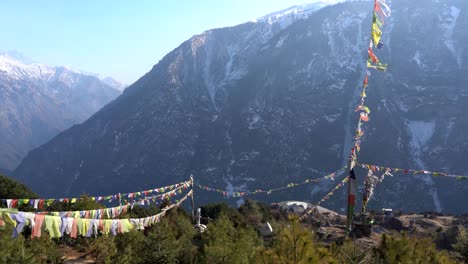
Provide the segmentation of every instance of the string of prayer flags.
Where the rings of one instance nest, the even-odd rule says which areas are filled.
[[[384,45],[381,41],[382,32],[381,29],[384,23],[384,18],[385,18],[391,15],[390,9],[384,0],[374,0],[374,6],[373,19],[371,33],[371,39],[368,50],[368,56],[367,67],[375,69],[382,71],[386,71],[387,65],[381,63],[373,51],[373,46],[377,47],[377,49],[382,49]],[[380,18],[379,20],[378,14],[380,14]]]
[[[108,202],[116,201],[120,201],[127,198],[133,199],[139,196],[147,196],[156,193],[164,193],[169,190],[172,190],[181,186],[192,185],[191,179],[183,182],[167,186],[154,189],[136,192],[126,193],[120,193],[111,195],[103,196],[92,196],[86,198],[97,202],[104,201],[110,201]],[[75,203],[83,198],[61,198],[39,199],[25,199],[19,198],[17,199],[1,199],[2,202],[7,204],[7,208],[16,208],[22,205],[27,204],[31,205],[36,209],[44,209],[44,207],[49,207],[52,203],[57,202],[62,202]]]
[[[431,175],[435,177],[444,177],[453,178],[459,180],[468,180],[468,176],[459,175],[446,173],[444,172],[437,172],[425,170],[405,169],[397,168],[393,168],[381,166],[365,164],[363,164],[361,162],[360,166],[365,169],[374,171],[385,171],[399,173],[417,175],[422,174],[427,175]]]
[[[168,192],[157,194],[159,195],[151,196],[145,196],[141,198],[139,198],[135,203],[135,199],[131,198],[129,200],[125,199],[122,199],[123,204],[130,205],[138,204],[143,205],[148,202],[148,205],[150,201],[156,202],[157,201],[161,201],[174,196],[178,194],[181,194],[183,189],[187,189],[191,187],[191,182],[186,182]]]
[[[378,46],[380,42],[380,37],[382,33],[380,29],[383,26],[385,18],[390,16],[391,15],[391,11],[389,7],[386,3],[385,0],[375,0],[374,3],[373,21],[372,28],[372,39],[374,43],[374,45],[378,47]],[[379,20],[378,14],[380,15],[380,19]]]
[[[372,197],[374,193],[375,188],[377,184],[383,182],[384,179],[386,175],[393,176],[390,172],[390,170],[384,170],[384,171],[379,179],[379,177],[374,175],[374,171],[370,169],[368,169],[368,173],[364,180],[363,193],[362,209],[362,213],[365,213],[367,204]]]
[[[391,10],[384,0],[376,0],[374,4],[374,14],[376,15],[377,13],[381,15],[381,20],[380,25],[383,25],[384,19],[385,18],[390,16],[391,14]]]
[[[349,172],[347,216],[346,230],[349,231],[354,214],[354,210],[356,199],[356,176],[353,169],[357,162],[357,156],[361,148],[362,138],[364,134],[362,127],[363,122],[368,122],[370,119],[369,115],[370,111],[369,107],[365,106],[366,90],[368,87],[370,73],[367,69],[363,81],[360,102],[356,108],[356,112],[359,112],[359,116],[357,128],[355,134],[354,143],[351,149],[349,157]],[[381,42],[382,32],[380,28],[384,25],[384,18],[390,16],[390,10],[384,0],[374,0],[373,21],[372,19],[371,34],[369,44],[367,51],[368,56],[366,64],[367,68],[383,71],[387,71],[387,65],[382,63],[374,52],[373,48],[374,46],[379,49],[383,48],[383,43]],[[379,19],[378,14],[382,17]]]
[[[137,201],[131,202],[126,203],[128,204],[118,206],[99,209],[90,210],[72,211],[46,211],[40,212],[40,214],[47,215],[59,216],[63,218],[90,219],[101,219],[116,218],[121,216],[125,214],[129,209],[133,209],[134,205],[150,205],[152,201],[154,204],[158,204],[159,202],[183,193],[182,192],[183,189],[188,189],[190,186],[184,185],[166,193],[151,197],[145,197]]]
[[[328,200],[332,196],[333,196],[335,192],[345,186],[346,182],[348,182],[349,178],[348,177],[344,177],[344,179],[339,183],[330,191],[317,203],[308,210],[300,217],[299,218],[300,221],[304,220],[306,216],[312,213],[315,209],[318,206],[323,202]]]
[[[231,197],[233,198],[246,196],[247,195],[253,195],[263,193],[271,194],[271,193],[289,188],[293,188],[301,185],[318,182],[329,179],[334,180],[335,176],[340,174],[348,167],[344,167],[339,169],[320,178],[314,179],[308,179],[302,182],[298,183],[290,183],[285,186],[277,188],[266,190],[258,189],[253,191],[235,192],[230,192],[223,190],[210,187],[198,184],[196,186],[203,190],[217,192],[228,198]]]
[[[338,184],[328,193],[315,205],[318,206],[322,203],[330,199],[330,197],[334,195],[336,191],[340,189],[345,186],[345,184],[349,181],[348,177],[346,177]]]
[[[373,47],[377,47],[377,49],[382,49],[384,45],[381,41],[382,32],[381,29],[384,23],[384,18],[390,16],[390,9],[384,0],[374,0],[373,20],[372,23],[370,40],[367,52],[368,56],[366,64],[367,68],[383,71],[387,71],[387,64],[382,63],[375,53]],[[357,155],[360,151],[360,147],[362,142],[362,138],[365,134],[362,127],[363,122],[369,122],[370,118],[370,111],[369,107],[365,105],[365,99],[367,96],[366,92],[371,74],[368,69],[366,71],[362,85],[360,97],[360,102],[356,108],[356,112],[359,112],[359,116],[357,128],[355,134],[355,140],[349,156],[349,169],[352,170],[357,160]]]
[[[13,237],[17,237],[23,230],[25,226],[31,227],[31,237],[42,237],[42,230],[48,231],[50,238],[59,238],[66,234],[73,238],[77,238],[77,236],[91,237],[99,234],[108,235],[110,234],[115,235],[129,232],[132,230],[142,230],[159,222],[162,217],[171,209],[177,207],[187,199],[193,195],[193,190],[190,190],[185,196],[176,203],[169,205],[161,210],[158,214],[140,218],[114,219],[103,219],[75,218],[47,215],[43,215],[42,213],[20,212],[9,209],[0,209],[0,224],[10,224],[15,227],[13,230]]]

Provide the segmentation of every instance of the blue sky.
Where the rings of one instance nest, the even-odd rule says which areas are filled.
[[[166,54],[192,36],[208,29],[236,25],[291,6],[316,1],[316,0],[237,0],[230,1],[220,0],[145,0],[138,1],[108,0],[84,0],[76,1],[46,0],[42,1],[32,0],[18,1],[0,1],[2,31],[0,35],[0,51],[16,50],[38,62],[50,65],[65,65],[74,69],[97,73],[103,77],[110,76],[126,84],[131,84],[144,74]]]

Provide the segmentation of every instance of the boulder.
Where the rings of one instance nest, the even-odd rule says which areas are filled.
[[[407,229],[403,224],[403,222],[399,219],[395,217],[386,217],[381,224],[382,227],[386,229],[398,231],[398,232],[403,231]]]

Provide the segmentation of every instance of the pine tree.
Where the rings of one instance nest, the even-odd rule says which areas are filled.
[[[173,223],[175,236],[177,241],[178,259],[179,263],[193,263],[196,253],[196,248],[193,244],[193,240],[196,234],[197,234],[195,229],[188,217],[188,216],[178,212],[175,216],[170,218],[171,222]]]
[[[28,263],[34,264],[39,263],[35,258],[33,254],[29,249],[25,247],[25,238],[21,236],[15,239],[11,239],[12,230],[12,226],[8,226],[5,228],[0,230],[0,263],[24,264]]]
[[[51,240],[49,236],[44,233],[40,238],[30,239],[26,239],[24,246],[29,249],[34,256],[35,259],[39,261],[39,263],[47,263],[54,264],[63,262],[63,253],[59,249],[57,245],[54,240]]]
[[[256,251],[260,244],[257,233],[252,229],[246,229],[241,227],[235,228],[234,223],[230,221],[227,216],[221,214],[214,224],[208,225],[208,230],[204,233],[202,237],[204,258],[206,263],[251,263],[255,259]]]
[[[144,247],[145,236],[141,231],[133,230],[128,233],[124,234],[119,234],[114,238],[114,243],[117,249],[117,253],[112,258],[113,263],[120,264],[136,264],[142,262],[141,257],[143,251],[145,250]]]
[[[310,263],[334,263],[334,261],[327,249],[315,244],[312,232],[302,226],[298,221],[296,216],[289,216],[289,225],[281,230],[275,239],[272,251],[268,254],[270,257],[267,263],[271,263],[271,256],[273,256],[274,262],[272,263],[291,263],[295,264]]]
[[[0,175],[0,197],[5,199],[12,198],[28,198],[30,199],[37,198],[37,194],[33,192],[27,187],[19,182],[6,176]]]
[[[458,254],[460,259],[464,261],[466,263],[468,263],[468,233],[464,227],[460,227],[459,231],[458,231],[456,243],[453,246],[454,251]]]
[[[171,228],[167,219],[163,219],[160,223],[152,227],[151,231],[147,235],[143,243],[142,261],[139,263],[176,263],[178,254],[177,247],[177,243],[176,238]]]
[[[381,242],[378,248],[374,249],[373,256],[375,263],[422,263],[442,264],[455,263],[447,254],[446,252],[437,251],[433,242],[429,239],[409,238],[403,233],[400,237],[394,236],[383,235]]]
[[[109,264],[113,263],[112,258],[117,252],[117,248],[115,245],[114,241],[114,237],[106,236],[99,236],[93,243],[94,253],[96,257],[96,263],[99,264]]]
[[[264,204],[248,199],[239,207],[239,211],[246,219],[248,224],[259,225],[267,221],[271,221],[272,217],[272,216],[268,207]]]
[[[340,263],[347,264],[365,264],[370,262],[371,257],[369,253],[372,247],[366,248],[368,249],[363,249],[357,246],[355,242],[351,240],[347,240],[344,244],[339,246],[334,244],[331,249],[335,252],[334,256]]]

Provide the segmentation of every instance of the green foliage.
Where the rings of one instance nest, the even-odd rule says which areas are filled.
[[[12,230],[12,226],[7,226],[9,227],[0,230],[0,263],[39,263],[35,258],[31,250],[24,248],[24,244],[25,240],[23,237],[19,237],[16,239],[11,239]]]
[[[226,215],[221,215],[214,224],[208,225],[208,230],[203,234],[202,238],[203,246],[204,262],[209,263],[252,263],[255,258],[257,248],[261,245],[257,235],[253,229],[235,228],[234,225]]]
[[[100,236],[100,237],[96,239],[93,243],[94,251],[96,258],[96,263],[99,264],[109,264],[113,263],[112,258],[117,252],[117,247],[115,246],[114,239],[113,237],[105,236]]]
[[[140,257],[141,252],[145,250],[144,247],[144,242],[145,238],[144,234],[140,231],[136,230],[132,230],[131,232],[124,234],[119,234],[115,237],[114,241],[117,251],[117,252],[112,258],[113,263],[120,264],[124,264],[141,263]]]
[[[339,246],[335,244],[332,248],[333,254],[336,259],[339,263],[348,264],[365,264],[370,262],[371,258],[370,251],[372,248],[370,247],[366,249],[360,248],[362,247],[357,246],[355,242],[351,240],[347,240],[343,245]]]
[[[154,215],[160,212],[160,208],[158,206],[152,205],[148,207],[146,207],[138,205],[134,205],[133,208],[130,208],[123,218],[137,218],[144,217],[150,215]]]
[[[226,203],[219,203],[217,204],[210,204],[201,207],[202,213],[202,215],[209,218],[210,219],[216,219],[220,218],[221,214],[227,217],[237,226],[245,223],[245,218],[241,215],[237,209],[231,207]]]
[[[296,264],[307,263],[336,263],[330,254],[329,250],[319,245],[315,244],[313,235],[311,230],[307,229],[300,224],[295,216],[290,216],[288,225],[281,229],[274,240],[273,247],[262,252],[260,258],[263,263],[292,263]]]
[[[147,235],[143,243],[144,252],[141,252],[142,257],[142,261],[139,263],[176,263],[177,257],[178,255],[176,238],[173,232],[171,232],[171,228],[168,220],[164,218],[161,222],[154,226],[151,230]]]
[[[39,260],[39,263],[52,263],[54,264],[59,263],[63,263],[63,255],[56,243],[50,239],[48,235],[44,235],[39,238],[25,240],[25,247],[30,249],[35,258]]]
[[[15,180],[2,175],[0,175],[0,197],[5,199],[16,198],[29,198],[27,199],[37,198],[38,196],[27,187],[19,182]]]
[[[15,180],[5,176],[0,175],[0,198],[5,199],[22,198],[31,199],[39,197],[27,187],[23,184]],[[25,211],[32,211],[33,207],[28,204],[24,204],[19,207],[20,210]],[[4,207],[3,203],[0,202],[0,207]]]
[[[33,264],[49,263],[54,264],[59,263],[63,263],[63,256],[55,243],[46,236],[32,240],[30,239],[26,239],[22,236],[13,239],[11,237],[13,226],[8,226],[5,228],[0,230],[0,263],[29,263]]]
[[[135,263],[194,263],[195,256],[197,251],[192,242],[196,232],[187,215],[184,211],[171,210],[162,221],[146,231],[146,236],[142,231],[134,230],[126,234],[120,234],[116,236],[114,241],[117,252],[112,258],[112,263],[124,264]]]
[[[177,241],[178,259],[179,263],[193,263],[197,254],[197,248],[193,245],[194,238],[197,234],[195,229],[190,220],[190,217],[186,214],[185,214],[179,212],[173,216],[169,217],[170,221],[172,224],[175,236]]]
[[[457,253],[459,258],[466,263],[468,263],[468,233],[464,227],[460,227],[459,231],[458,231],[456,243],[452,245],[454,250]]]
[[[244,204],[243,204],[239,207],[239,211],[245,218],[248,224],[255,224],[257,225],[267,221],[271,221],[272,217],[272,215],[270,212],[270,208],[264,204],[248,199],[247,199]]]
[[[454,263],[445,252],[437,251],[433,242],[429,239],[409,238],[403,233],[401,237],[393,236],[389,236],[384,233],[379,247],[374,249],[373,256],[375,263],[416,263],[421,264],[428,263],[439,264]]]
[[[95,201],[86,195],[81,195],[79,199],[74,203],[66,202],[56,202],[50,205],[47,209],[49,211],[73,211],[88,210],[92,210],[105,208],[105,206]]]

